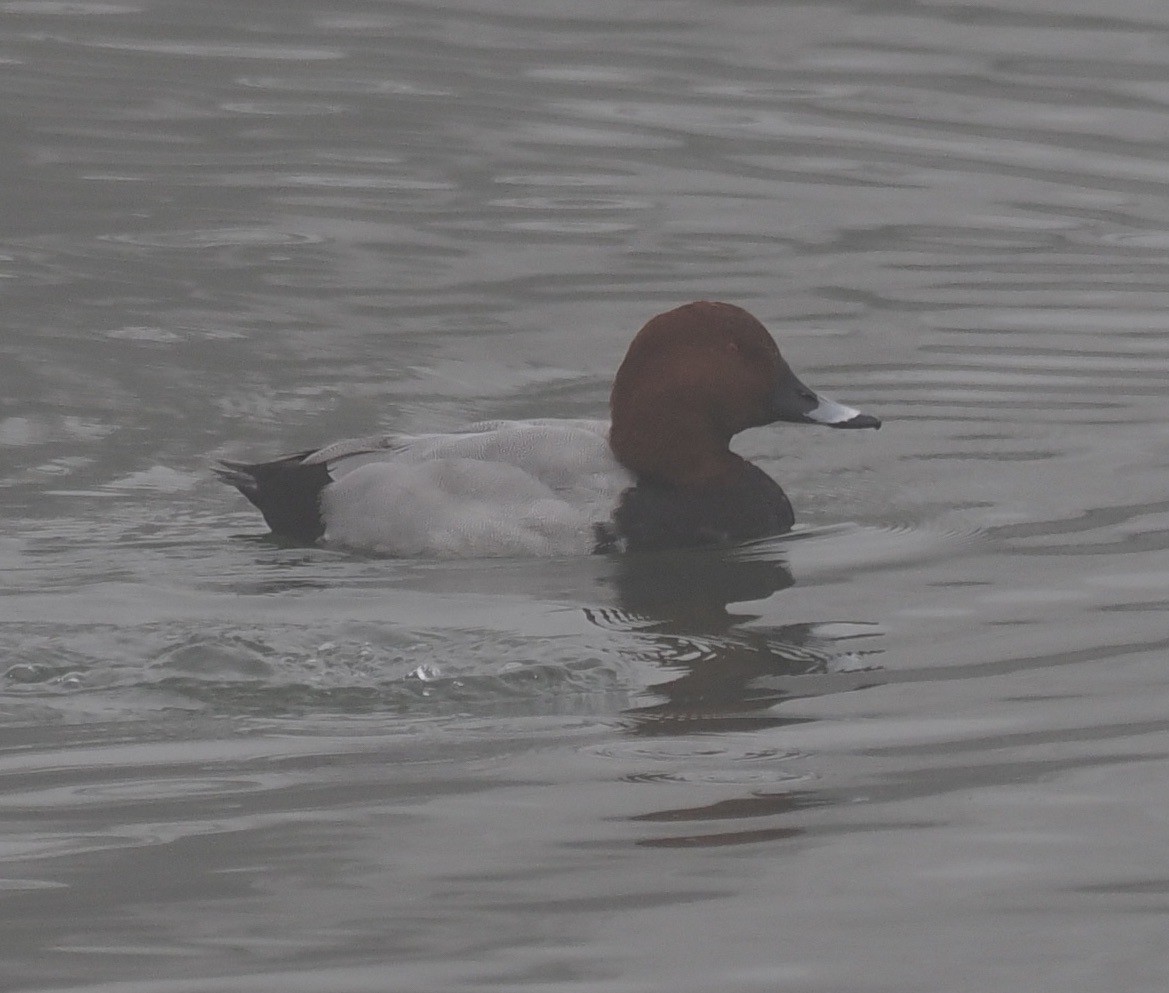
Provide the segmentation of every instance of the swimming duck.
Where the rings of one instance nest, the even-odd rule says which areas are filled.
[[[223,460],[215,471],[259,509],[273,532],[286,539],[391,556],[551,555],[669,548],[739,541],[786,532],[795,521],[789,500],[771,476],[730,450],[729,441],[742,430],[781,421],[845,428],[880,428],[880,420],[814,393],[794,375],[765,326],[744,309],[727,303],[698,301],[655,316],[636,334],[616,375],[610,399],[611,420],[553,419],[478,422],[446,434],[379,435],[347,440],[254,465]]]

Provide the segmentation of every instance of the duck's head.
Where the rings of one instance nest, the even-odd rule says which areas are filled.
[[[635,336],[616,375],[610,401],[612,422],[610,442],[617,459],[640,477],[677,485],[716,484],[725,473],[736,471],[740,461],[728,450],[731,437],[743,430],[780,421],[826,425],[838,428],[880,428],[880,420],[815,393],[798,379],[783,358],[772,336],[760,321],[739,306],[700,300],[653,317]]]

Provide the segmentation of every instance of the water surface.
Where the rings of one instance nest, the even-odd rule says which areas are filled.
[[[1140,0],[769,4],[693,2],[224,4],[0,2],[0,69],[7,137],[0,151],[0,513],[0,985],[9,990],[668,991],[1159,991],[1165,989],[1169,722],[1165,282],[1169,221],[1169,13]],[[766,321],[805,382],[884,418],[879,435],[781,427],[746,433],[737,447],[784,483],[801,521],[796,534],[725,553],[538,561],[387,561],[273,544],[245,502],[209,476],[215,457],[259,457],[370,431],[434,430],[494,417],[603,416],[611,376],[633,331],[656,312],[699,297],[736,301]]]

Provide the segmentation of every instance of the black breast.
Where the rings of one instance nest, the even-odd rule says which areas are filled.
[[[612,528],[598,535],[597,552],[611,551],[623,545],[629,551],[652,550],[734,542],[787,532],[795,522],[791,505],[780,486],[758,467],[745,462],[745,469],[732,484],[707,487],[680,487],[643,480],[624,492],[613,518]]]

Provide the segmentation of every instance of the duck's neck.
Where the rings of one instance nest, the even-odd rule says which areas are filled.
[[[692,410],[676,410],[662,404],[614,404],[609,441],[616,458],[640,480],[686,488],[716,486],[742,472],[744,460],[730,451],[728,437],[706,418]]]

